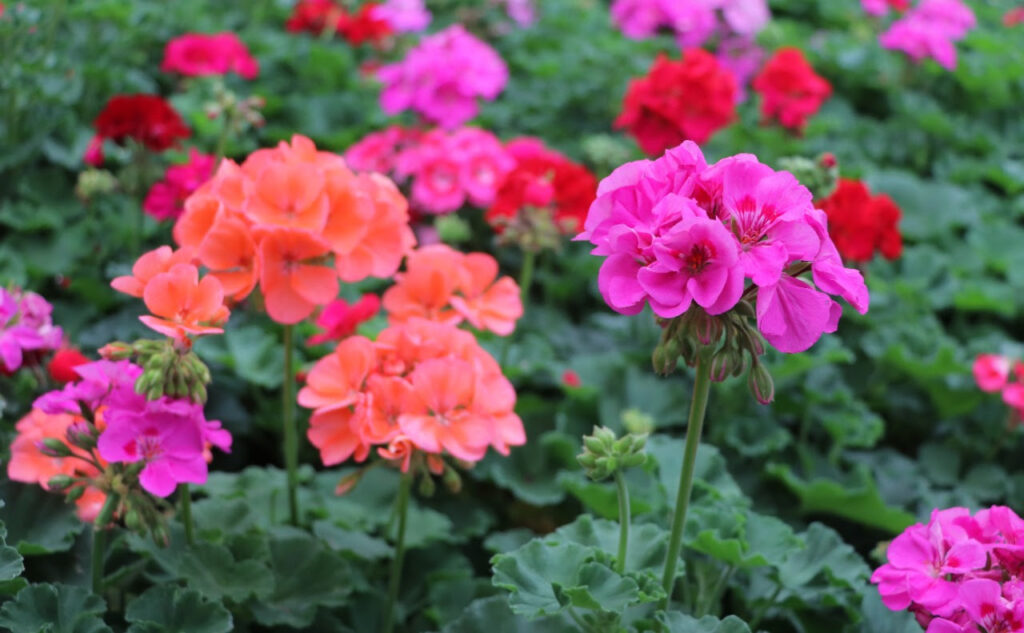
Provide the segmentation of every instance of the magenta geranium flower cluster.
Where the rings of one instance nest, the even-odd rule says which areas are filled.
[[[418,45],[410,50],[402,61],[381,67],[377,75],[383,85],[380,100],[381,108],[388,114],[394,115],[406,110],[412,110],[428,122],[437,124],[447,129],[454,129],[476,116],[479,106],[478,99],[493,100],[503,91],[508,79],[508,69],[498,53],[487,44],[471,34],[461,25],[455,24],[435,34],[423,38]]]
[[[903,17],[893,22],[888,29],[879,38],[880,44],[885,48],[902,51],[915,62],[931,58],[948,70],[953,70],[957,63],[957,52],[954,44],[965,36],[976,24],[974,13],[968,6],[959,0],[922,0]]]
[[[74,367],[74,371],[82,378],[58,390],[49,392],[36,399],[33,406],[49,414],[79,414],[88,410],[101,431],[96,445],[101,457],[109,463],[145,463],[139,474],[139,482],[146,491],[159,497],[169,496],[179,483],[206,483],[211,446],[230,452],[232,437],[219,421],[205,419],[202,405],[190,400],[164,397],[148,401],[145,395],[136,392],[134,385],[143,372],[142,368],[128,361],[102,360]]]
[[[673,31],[681,48],[701,46],[711,38],[735,35],[750,37],[763,28],[770,19],[770,12],[765,0],[615,0],[611,7],[612,19],[628,37],[638,39],[650,37],[663,28]]]
[[[9,373],[16,371],[23,365],[27,354],[57,350],[60,346],[63,335],[62,329],[58,326],[53,325],[51,317],[52,307],[43,297],[33,292],[26,292],[0,287],[0,370]]]
[[[757,330],[777,349],[790,354],[808,349],[823,333],[835,331],[843,309],[829,295],[840,295],[862,314],[868,310],[869,296],[861,272],[845,267],[829,235],[825,213],[815,208],[810,191],[788,172],[776,171],[750,154],[739,154],[709,166],[697,145],[687,141],[654,161],[645,160],[624,164],[602,181],[579,239],[593,243],[593,254],[606,257],[599,272],[599,288],[607,304],[621,314],[638,314],[648,303],[657,316],[668,319],[682,315],[695,303],[710,315],[720,315],[736,307],[742,298],[756,299]],[[813,286],[801,277],[809,271]]]
[[[1024,630],[1024,521],[1008,507],[995,506],[972,515],[967,508],[935,509],[927,524],[915,524],[891,541],[887,552],[888,562],[876,570],[871,579],[878,587],[883,603],[892,610],[909,610],[929,633],[976,633],[981,630],[991,633]]]

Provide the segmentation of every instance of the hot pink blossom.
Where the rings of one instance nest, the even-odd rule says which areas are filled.
[[[438,33],[426,37],[399,62],[382,67],[377,73],[384,86],[380,99],[381,106],[387,114],[395,114],[411,108],[425,119],[452,130],[477,115],[478,108],[477,99],[492,100],[503,90],[508,78],[508,70],[500,56],[489,46],[457,24]]]
[[[195,148],[190,148],[188,163],[168,167],[163,179],[152,186],[143,202],[143,208],[146,213],[158,220],[175,219],[182,214],[185,200],[213,175],[216,157],[199,153]]]
[[[673,31],[681,48],[699,47],[716,34],[723,37],[734,35],[751,36],[761,30],[771,17],[765,0],[615,0],[611,7],[612,19],[628,38],[641,39],[652,36],[662,29]]]
[[[373,18],[387,22],[394,32],[403,33],[420,32],[428,26],[432,17],[430,12],[425,8],[423,0],[387,0],[381,4],[374,6],[372,10]]]
[[[90,141],[83,155],[83,162],[94,167],[101,167],[105,159],[103,151],[103,145],[104,137],[96,134]]]
[[[10,291],[0,285],[0,370],[9,373],[18,370],[27,361],[30,365],[40,360],[37,356],[45,352],[58,349],[61,345],[63,332],[60,327],[53,325],[51,318],[52,306],[37,293],[17,290]]]
[[[990,354],[981,354],[975,359],[972,370],[979,389],[991,393],[1002,390],[1007,384],[1011,368],[1011,362],[1009,358],[1000,355]]]
[[[225,32],[216,34],[186,34],[173,39],[167,43],[161,68],[165,72],[175,72],[187,76],[223,75],[233,71],[245,79],[253,79],[259,74],[259,64],[242,41],[234,33]]]
[[[924,0],[904,17],[896,21],[878,38],[883,47],[904,52],[916,63],[929,57],[950,71],[956,67],[957,55],[954,42],[964,37],[975,24],[975,17],[970,8],[958,0]]]

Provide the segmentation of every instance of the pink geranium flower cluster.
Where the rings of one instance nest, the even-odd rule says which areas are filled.
[[[814,208],[811,192],[786,171],[777,172],[749,154],[739,154],[709,166],[697,145],[688,141],[652,161],[645,160],[624,164],[601,182],[579,239],[593,243],[593,254],[606,257],[599,274],[599,287],[607,304],[621,314],[637,314],[649,303],[655,314],[666,319],[680,316],[695,304],[713,316],[733,309],[742,298],[756,298],[757,326],[763,336],[778,350],[789,353],[807,350],[825,332],[835,332],[843,309],[829,295],[840,295],[863,314],[868,310],[869,296],[860,271],[846,268],[828,234],[826,214]],[[800,277],[809,270],[814,286]]]
[[[468,32],[458,23],[442,31],[424,38],[400,62],[384,66],[378,72],[378,77],[384,85],[380,98],[381,106],[386,113],[394,115],[406,110],[412,110],[428,121],[453,130],[476,116],[478,109],[478,99],[493,100],[502,92],[508,79],[508,71],[504,62],[494,49]]]
[[[492,203],[506,175],[515,168],[516,162],[496,136],[480,128],[465,127],[452,132],[436,129],[425,132],[395,126],[366,137],[347,151],[345,157],[349,166],[357,170],[375,171],[387,174],[399,184],[408,183],[412,208],[422,213],[443,214],[454,212],[468,202],[483,209]]]
[[[934,510],[928,523],[912,525],[892,541],[887,550],[888,562],[875,571],[871,579],[878,587],[883,603],[892,610],[909,610],[928,633],[976,633],[980,630],[990,633],[1024,631],[1024,521],[1008,507],[995,506],[972,515],[967,508]]]
[[[153,184],[143,202],[144,211],[157,220],[175,219],[183,213],[185,200],[212,176],[215,166],[215,156],[203,154],[192,148],[189,153],[189,161],[184,164],[170,166],[165,173],[163,180]]]
[[[28,361],[39,360],[32,357],[60,347],[63,333],[61,328],[53,325],[51,318],[52,306],[41,296],[33,292],[27,292],[0,287],[0,371],[11,373],[17,370]]]
[[[1024,422],[1024,362],[1000,355],[988,354],[982,354],[977,357],[973,365],[973,373],[980,390],[990,393],[1001,392],[1003,401],[1011,408],[1014,419],[1017,423]]]
[[[206,483],[210,445],[229,452],[232,438],[218,421],[206,420],[202,405],[187,399],[177,399],[166,397],[150,400],[135,391],[134,385],[143,372],[142,368],[128,361],[112,361],[102,360],[77,366],[74,370],[81,378],[59,390],[41,395],[33,406],[48,415],[80,415],[84,409],[90,411],[101,431],[97,443],[99,456],[108,463],[128,463],[145,462],[138,476],[143,489],[156,496],[165,497],[171,494],[179,483]]]
[[[699,47],[713,37],[735,35],[750,37],[760,31],[770,19],[770,13],[765,0],[615,0],[611,7],[612,18],[627,37],[638,39],[649,37],[664,28],[674,32],[681,48]]]
[[[223,75],[233,72],[246,79],[254,79],[259,73],[259,64],[239,37],[233,33],[225,32],[216,34],[205,34],[191,33],[180,36],[169,41],[166,45],[161,70],[170,73],[177,73],[189,77]]]
[[[926,58],[931,58],[948,70],[952,70],[956,67],[957,55],[954,43],[963,38],[976,23],[975,15],[970,8],[960,0],[923,0],[903,17],[891,24],[887,31],[880,36],[879,41],[884,48],[902,51],[916,63]]]
[[[388,0],[371,8],[371,14],[373,18],[387,22],[393,31],[400,33],[418,32],[424,30],[429,24],[432,18],[430,11],[425,8],[423,0]]]

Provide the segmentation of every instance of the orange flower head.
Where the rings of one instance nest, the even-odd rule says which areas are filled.
[[[451,302],[463,271],[464,255],[443,244],[436,244],[419,248],[407,257],[405,273],[398,274],[396,283],[383,294],[383,305],[388,314],[390,323],[401,323],[417,317],[455,325],[461,322],[463,317],[452,309]]]
[[[198,250],[198,260],[210,270],[210,275],[219,280],[226,295],[236,301],[240,301],[250,294],[259,279],[259,262],[256,243],[247,224],[240,219],[222,215],[216,219],[213,225],[206,233]]]
[[[294,324],[310,316],[317,305],[326,305],[337,297],[339,289],[337,274],[330,268],[318,262],[329,253],[329,246],[323,239],[303,229],[276,227],[270,229],[258,231],[256,237],[259,242],[258,255],[260,262],[260,282],[269,316],[279,323]]]
[[[377,368],[377,353],[373,342],[361,336],[352,336],[341,341],[334,352],[317,362],[307,375],[306,385],[298,392],[298,402],[301,406],[322,411],[327,411],[351,407],[358,401],[368,376]]]
[[[169,246],[162,246],[140,256],[133,266],[131,276],[119,276],[112,280],[111,285],[114,289],[138,298],[142,298],[145,288],[149,281],[159,274],[166,272],[175,266],[181,264],[191,264],[195,259],[195,249],[184,247],[174,252]]]
[[[223,304],[223,288],[217,279],[209,275],[200,280],[197,268],[189,264],[178,264],[168,271],[155,276],[146,285],[143,297],[146,306],[154,316],[145,315],[140,317],[141,321],[154,330],[188,345],[189,337],[223,333],[221,325],[229,318],[229,310]]]
[[[507,336],[513,332],[517,320],[524,314],[519,288],[515,281],[508,276],[497,280],[498,270],[497,260],[484,253],[469,253],[464,258],[459,287],[462,296],[453,297],[451,306],[476,329],[490,331],[501,336]]]
[[[389,461],[400,463],[400,469],[402,473],[407,473],[410,467],[411,459],[415,451],[415,443],[409,438],[401,435],[391,440],[386,446],[378,448],[378,454],[383,458]]]
[[[364,442],[359,432],[357,414],[349,409],[343,408],[324,411],[316,411],[311,417],[307,436],[311,443],[319,449],[322,461],[327,466],[336,465],[352,457],[358,462],[365,460],[372,446]]]
[[[343,281],[354,282],[370,277],[386,278],[395,274],[405,256],[415,247],[416,241],[409,224],[408,204],[393,182],[379,174],[360,174],[357,178],[357,184],[372,204],[374,214],[366,221],[366,230],[357,242],[351,244],[349,248],[342,250],[342,242],[335,242],[335,261],[338,274]]]

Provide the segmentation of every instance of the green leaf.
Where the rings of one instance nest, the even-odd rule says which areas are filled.
[[[124,617],[131,625],[128,629],[128,633],[227,633],[233,629],[232,616],[219,601],[209,600],[197,591],[169,585],[156,585],[128,604]]]
[[[798,477],[787,464],[769,464],[766,468],[767,473],[780,479],[800,500],[800,510],[804,513],[825,513],[840,516],[870,526],[885,530],[896,535],[917,520],[912,514],[885,504],[867,468],[857,468],[855,481],[845,485],[830,479],[818,478],[808,482]]]
[[[4,523],[0,520],[0,594],[11,594],[15,593],[27,584],[26,580],[19,577],[24,570],[24,563],[22,557],[15,548],[6,545],[7,532]],[[5,502],[0,498],[0,508],[5,507]]]
[[[578,633],[579,627],[570,621],[565,615],[560,615],[529,620],[513,613],[509,607],[508,600],[504,595],[479,599],[471,603],[464,611],[461,616],[444,627],[440,633],[480,633],[484,630],[488,633]]]
[[[781,564],[788,553],[800,544],[791,527],[781,520],[744,509],[737,509],[720,502],[709,504],[699,504],[694,507],[692,519],[688,520],[684,535],[687,545],[716,559],[742,569]]]
[[[338,606],[343,604],[353,585],[354,575],[350,563],[326,547],[323,543],[307,533],[293,528],[277,528],[270,541],[270,568],[274,583],[274,589],[266,598],[250,601],[249,605],[257,621],[264,625],[285,625],[298,628],[309,626],[320,606]]]
[[[735,616],[729,616],[721,620],[713,616],[705,616],[699,620],[680,612],[660,612],[657,617],[658,621],[668,628],[664,633],[750,633],[750,628],[744,621]]]
[[[659,526],[652,524],[633,524],[630,530],[627,546],[626,570],[640,572],[644,571],[659,572],[663,568],[668,546],[669,533]],[[619,530],[618,522],[593,518],[588,515],[580,515],[575,521],[556,530],[554,535],[564,541],[576,543],[601,550],[612,556],[616,555],[618,550]]]
[[[12,633],[111,633],[111,629],[104,623],[101,617],[107,608],[103,599],[82,587],[65,585],[38,584],[26,587],[0,609],[0,625]]]
[[[390,557],[394,549],[384,541],[369,536],[362,531],[344,528],[327,521],[317,521],[313,526],[313,533],[321,539],[333,550],[351,554],[356,557],[365,560],[377,560]]]
[[[15,546],[20,554],[26,556],[66,551],[74,544],[75,538],[84,528],[84,524],[75,516],[73,506],[66,504],[60,495],[49,493],[34,485],[24,485],[5,480],[0,485],[0,497],[6,500],[8,505],[0,510],[0,520],[3,520],[8,531],[7,541]]]

